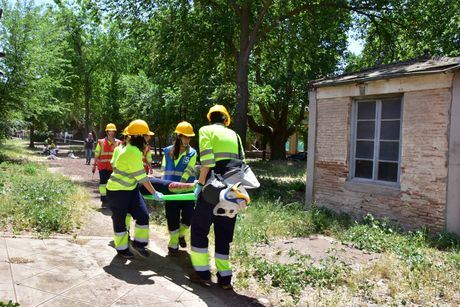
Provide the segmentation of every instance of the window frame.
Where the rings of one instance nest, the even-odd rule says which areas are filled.
[[[389,96],[365,97],[352,99],[351,118],[350,122],[351,126],[350,133],[351,133],[350,138],[351,142],[349,147],[350,151],[349,161],[350,165],[348,179],[349,181],[359,183],[372,184],[400,188],[402,145],[403,125],[404,97],[401,95],[387,95]],[[380,139],[381,125],[382,121],[390,121],[396,119],[381,119],[382,105],[382,100],[387,100],[390,99],[399,99],[401,103],[399,135],[399,145],[397,179],[395,182],[380,180],[377,179],[378,171],[378,162],[386,162],[395,163],[397,161],[379,160],[380,152]],[[356,159],[357,134],[358,118],[358,102],[376,102],[375,119],[374,117],[375,125],[375,132],[373,141],[374,145],[372,179],[355,177],[355,170],[356,160],[367,160],[372,161],[369,159]]]

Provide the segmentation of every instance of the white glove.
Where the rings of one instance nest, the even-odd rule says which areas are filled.
[[[153,195],[153,199],[156,201],[160,201],[159,202],[163,201],[163,198],[164,194],[160,192],[156,191]]]

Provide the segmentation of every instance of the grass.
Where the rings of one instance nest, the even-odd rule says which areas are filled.
[[[398,226],[385,221],[374,219],[370,214],[357,222],[345,214],[339,214],[312,204],[308,210],[304,210],[305,178],[305,164],[296,162],[269,162],[255,161],[250,163],[261,182],[261,189],[249,192],[252,202],[244,214],[238,215],[231,252],[235,273],[235,286],[238,291],[248,291],[258,297],[262,295],[268,297],[273,305],[301,306],[312,305],[325,305],[329,306],[346,305],[460,305],[460,292],[457,285],[460,278],[460,239],[453,234],[443,233],[434,235],[426,229],[420,229],[416,231],[404,231]],[[317,234],[329,236],[354,248],[379,255],[378,260],[354,268],[331,255],[316,263],[306,255],[298,255],[295,250],[289,251],[289,255],[295,256],[295,261],[287,263],[279,263],[257,254],[257,246],[298,237],[305,237]],[[163,209],[152,215],[154,223],[165,225]],[[214,240],[211,229],[210,246]]]
[[[3,230],[15,233],[22,232],[33,232],[42,235],[48,235],[52,233],[65,233],[70,232],[80,224],[87,203],[86,194],[66,177],[48,172],[46,165],[28,159],[32,154],[25,149],[24,143],[10,140],[0,146],[0,171],[2,175],[0,179],[0,226]]]
[[[258,161],[253,168],[257,175],[261,174],[261,189],[250,193],[253,201],[246,212],[238,217],[232,251],[233,260],[237,268],[236,286],[240,289],[247,288],[270,295],[277,293],[276,298],[283,297],[279,304],[288,305],[318,305],[375,304],[402,305],[413,304],[456,305],[460,303],[460,292],[456,286],[460,276],[460,239],[452,234],[444,233],[433,235],[427,229],[405,232],[397,225],[374,219],[370,214],[359,221],[354,221],[346,214],[338,214],[313,205],[308,210],[304,211],[304,170],[299,170],[299,165],[278,162],[274,165]],[[287,264],[275,263],[254,253],[254,247],[259,244],[268,244],[275,240],[309,236],[313,234],[322,234],[327,235],[361,250],[380,254],[380,259],[358,269],[354,269],[332,257],[328,257],[319,264],[315,264],[307,257],[299,257],[296,262]],[[292,171],[292,175],[289,180],[284,180]]]

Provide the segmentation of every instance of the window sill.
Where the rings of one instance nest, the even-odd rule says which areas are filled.
[[[376,182],[361,181],[361,180],[352,179],[346,181],[344,187],[348,190],[353,192],[357,192],[388,196],[395,197],[399,195],[401,191],[400,186],[395,184],[395,185],[388,184]]]

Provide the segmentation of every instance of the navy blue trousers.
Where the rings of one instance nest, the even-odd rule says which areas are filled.
[[[165,203],[165,212],[167,221],[168,229],[169,231],[173,231],[179,229],[181,224],[186,226],[190,226],[193,213],[194,209],[194,202],[190,201],[169,201]]]
[[[133,190],[129,191],[113,191],[109,190],[107,191],[110,208],[112,212],[112,217],[114,232],[119,233],[126,231],[126,215],[129,213],[136,222],[135,233],[137,226],[144,227],[149,225],[149,216],[147,207],[142,196],[137,187]],[[136,238],[135,234],[133,245],[144,247],[149,243],[141,238]]]
[[[106,185],[112,173],[112,171],[107,170],[103,169],[105,170],[99,170],[99,175],[100,179],[99,184],[100,196],[101,202],[107,202],[106,189]]]

